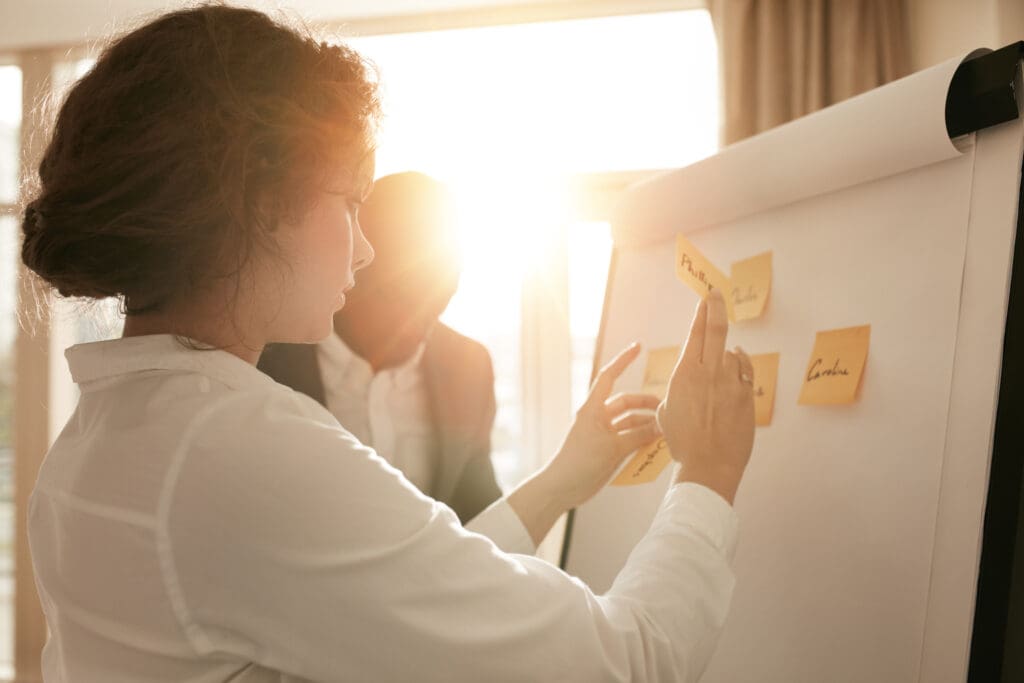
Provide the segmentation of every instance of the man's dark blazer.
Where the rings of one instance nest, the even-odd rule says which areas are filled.
[[[450,506],[464,524],[501,496],[490,457],[490,435],[495,415],[494,377],[490,356],[482,345],[438,323],[429,335],[421,362],[434,428],[434,473],[432,490],[423,492]],[[316,344],[277,344],[266,347],[257,366],[276,381],[311,397],[326,407],[324,385],[316,353]]]

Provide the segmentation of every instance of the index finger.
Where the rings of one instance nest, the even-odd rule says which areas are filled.
[[[681,364],[698,365],[702,362],[702,358],[707,318],[707,304],[706,299],[701,299],[696,310],[680,361]]]
[[[721,364],[725,349],[728,330],[728,320],[725,301],[721,290],[713,289],[706,298],[707,306],[707,319],[702,356],[703,362],[713,370],[717,371]]]
[[[610,394],[616,380],[629,365],[639,354],[641,348],[639,343],[635,342],[621,352],[600,370],[591,390],[591,396],[600,400],[602,404]]]

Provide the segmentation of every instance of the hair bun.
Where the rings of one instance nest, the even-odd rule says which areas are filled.
[[[36,206],[37,202],[32,202],[26,208],[24,212],[23,223],[23,228],[26,238],[39,232],[45,230],[45,222],[43,214]]]
[[[24,264],[63,296],[102,298],[116,294],[93,277],[81,272],[75,266],[78,247],[76,235],[50,229],[51,222],[45,212],[39,209],[41,199],[37,199],[25,207],[22,224],[23,240],[21,253]]]

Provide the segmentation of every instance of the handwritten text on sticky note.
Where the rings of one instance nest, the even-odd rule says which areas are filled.
[[[663,438],[659,438],[658,440],[639,450],[610,484],[614,486],[623,486],[647,483],[655,481],[672,459],[667,444]]]
[[[769,251],[732,264],[730,277],[731,285],[729,292],[736,321],[754,319],[762,315],[770,293],[772,277],[772,252]]]
[[[678,278],[692,289],[703,299],[713,289],[720,289],[725,299],[728,316],[731,321],[735,319],[733,312],[730,279],[721,271],[681,234],[676,235],[676,274]]]
[[[759,426],[766,426],[771,424],[773,413],[780,353],[769,353],[750,356],[754,371],[753,381],[754,389],[755,423]]]
[[[870,325],[859,326],[818,332],[803,380],[803,384],[798,401],[800,405],[831,404],[841,404],[855,401],[868,354],[870,338]]]

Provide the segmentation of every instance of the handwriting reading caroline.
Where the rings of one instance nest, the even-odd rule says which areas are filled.
[[[819,357],[812,364],[808,372],[807,379],[808,382],[816,380],[824,377],[849,375],[848,369],[844,367],[840,367],[840,363],[841,359],[837,357],[832,367],[821,369],[824,363],[823,359]]]

